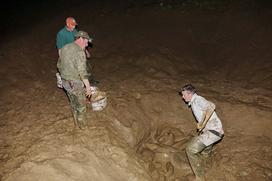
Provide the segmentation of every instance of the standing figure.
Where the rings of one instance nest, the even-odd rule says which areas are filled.
[[[58,51],[59,56],[60,54],[60,50],[67,44],[74,42],[75,36],[78,31],[76,29],[77,24],[76,20],[72,17],[68,17],[67,19],[66,17],[66,24],[57,34],[56,40],[56,44]]]
[[[65,26],[60,30],[58,31],[56,39],[56,46],[58,50],[58,54],[60,57],[60,52],[63,47],[68,44],[74,42],[76,33],[78,32],[76,28],[78,25],[74,17],[67,17],[65,22]],[[87,61],[88,70],[89,74],[89,79],[90,83],[95,85],[99,83],[99,81],[95,80],[94,77],[91,72],[91,66],[89,62]],[[63,88],[62,85],[61,78],[59,74],[60,73],[56,73],[57,81],[57,85],[59,88]],[[84,49],[87,59],[89,59],[91,55],[90,54],[89,50],[86,48]],[[91,43],[92,39],[91,38],[89,42]]]
[[[56,46],[58,50],[58,54],[60,57],[60,52],[63,47],[68,44],[74,42],[75,36],[75,35],[77,32],[76,28],[77,24],[76,20],[72,17],[68,17],[65,22],[66,24],[62,29],[58,31],[56,39]],[[59,88],[63,88],[62,83],[61,77],[59,72],[56,73],[57,81],[57,87]]]
[[[219,141],[223,138],[224,132],[222,126],[222,124],[215,111],[215,106],[213,103],[198,95],[194,86],[190,84],[186,84],[188,85],[183,86],[181,90],[182,97],[187,104],[191,107],[193,114],[197,122],[197,127],[198,135],[193,138],[187,145],[186,150],[187,156],[192,169],[196,177],[196,180],[204,180],[204,161],[207,157],[211,155],[213,145]]]
[[[92,90],[88,79],[89,75],[87,70],[85,49],[90,41],[90,38],[87,32],[83,31],[79,31],[75,36],[75,41],[66,45],[60,50],[60,54],[57,66],[61,76],[62,80],[62,84],[68,96],[74,117],[75,123],[80,129],[84,129],[86,125],[86,96],[91,96]]]

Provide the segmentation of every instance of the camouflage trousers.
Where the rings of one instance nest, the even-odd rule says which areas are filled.
[[[191,167],[196,177],[200,177],[198,178],[204,177],[205,173],[206,161],[211,155],[213,144],[207,146],[200,141],[198,137],[199,136],[195,136],[188,144],[186,148],[186,153]]]
[[[65,90],[69,99],[72,110],[73,115],[75,123],[75,125],[82,129],[86,126],[86,103],[85,90],[84,85],[82,81],[78,80],[69,81],[62,79],[62,83],[63,87]]]

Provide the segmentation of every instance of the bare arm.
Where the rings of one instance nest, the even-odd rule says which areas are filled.
[[[85,50],[86,58],[89,59],[91,55],[90,54],[90,53],[87,48]]]
[[[92,95],[91,88],[90,84],[88,79],[84,79],[82,80],[86,88],[86,96],[89,97]]]

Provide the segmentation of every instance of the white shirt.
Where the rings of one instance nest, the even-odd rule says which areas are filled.
[[[192,111],[198,123],[199,122],[203,120],[204,120],[205,111],[209,109],[212,110],[216,109],[215,108],[215,105],[211,102],[200,96],[195,93],[192,97],[191,101],[189,102],[189,106],[191,106]],[[222,134],[224,134],[221,121],[218,117],[215,111],[212,114],[212,115],[208,121],[203,131],[212,130],[214,130]]]

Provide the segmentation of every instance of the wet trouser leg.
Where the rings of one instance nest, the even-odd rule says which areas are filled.
[[[201,155],[205,157],[205,158],[209,158],[211,155],[213,147],[213,144],[210,145],[204,148],[202,152],[201,151]]]
[[[64,88],[66,89],[68,97],[70,101],[70,103],[72,110],[73,115],[75,122],[75,123],[78,127],[82,129],[86,124],[86,100],[84,88],[82,83],[64,81]]]
[[[190,141],[186,148],[186,151],[189,162],[194,173],[197,177],[203,177],[204,175],[204,168],[203,161],[200,154],[204,149],[206,146],[199,140],[197,136]]]
[[[75,119],[75,123],[79,128],[83,128],[86,124],[86,109],[85,96],[82,95],[77,93],[73,94],[67,93],[70,100],[70,102],[74,119]]]
[[[213,144],[212,144],[208,146],[204,148],[205,149],[201,152],[201,156],[203,159],[203,163],[205,170],[207,170],[211,168],[212,166],[212,160],[211,156],[212,154]]]

